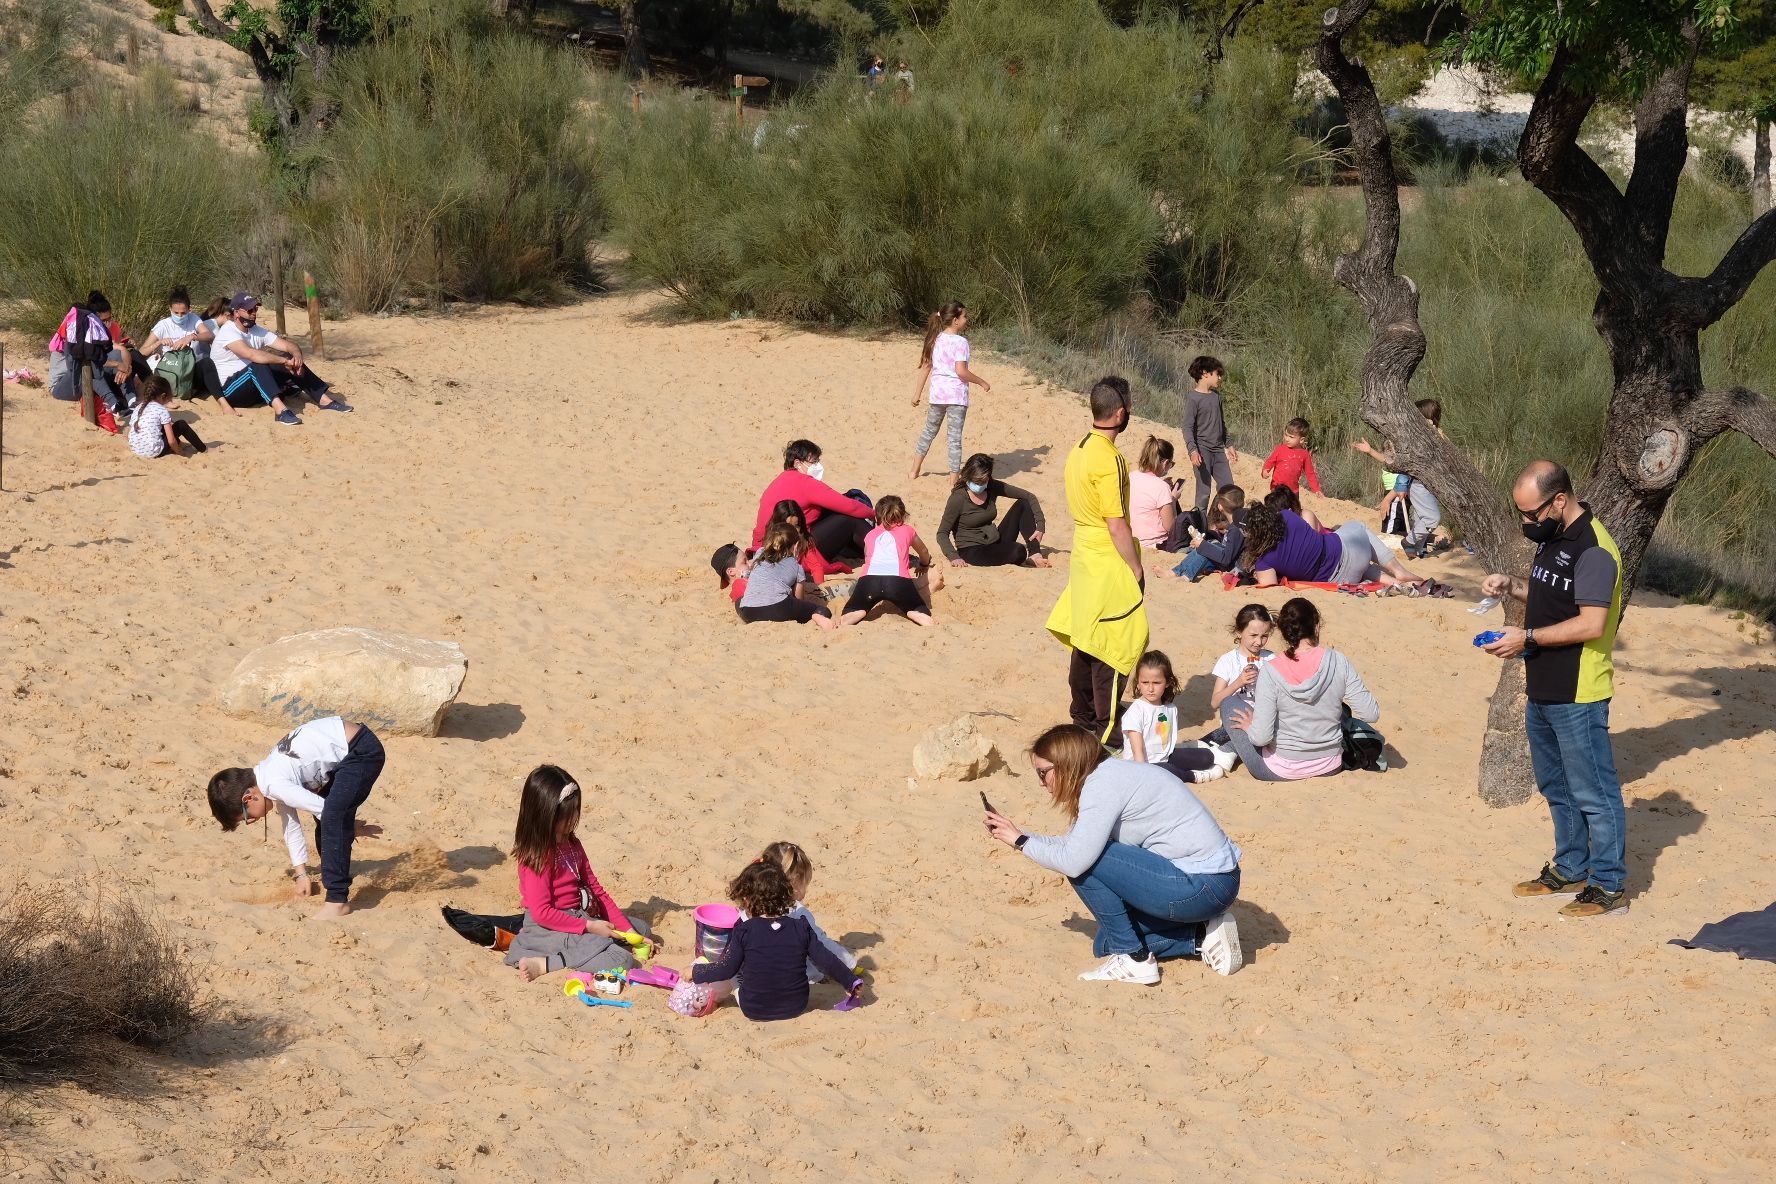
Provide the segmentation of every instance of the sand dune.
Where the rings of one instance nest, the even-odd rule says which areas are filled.
[[[1090,960],[1086,914],[1064,882],[982,835],[975,786],[911,781],[910,748],[923,729],[971,711],[1010,762],[978,787],[1033,830],[1060,829],[1019,751],[1065,711],[1065,655],[1040,628],[1066,571],[953,571],[932,632],[891,620],[839,633],[738,624],[705,563],[716,544],[742,536],[786,439],[813,437],[836,484],[905,495],[928,538],[946,492],[941,478],[902,481],[921,413],[907,405],[915,343],[802,334],[757,322],[669,325],[648,296],[617,295],[564,310],[350,321],[331,328],[322,369],[360,409],[290,429],[201,411],[200,431],[223,446],[199,460],[140,461],[40,393],[9,389],[0,536],[0,859],[10,884],[87,873],[159,901],[200,960],[229,1017],[150,1072],[166,1091],[116,1098],[55,1089],[0,1117],[0,1180],[536,1180],[619,1175],[629,1179],[1164,1180],[1208,1174],[1255,1180],[1762,1180],[1772,1176],[1771,966],[1664,945],[1711,920],[1776,899],[1771,861],[1772,650],[1722,612],[1641,595],[1623,625],[1614,730],[1629,801],[1630,913],[1582,924],[1508,895],[1549,853],[1545,808],[1484,809],[1472,787],[1493,663],[1470,648],[1469,602],[1320,598],[1329,642],[1350,653],[1381,702],[1396,769],[1283,787],[1232,776],[1202,794],[1247,854],[1240,919],[1252,965],[1231,980],[1179,964],[1151,991],[1074,981]],[[583,837],[607,886],[659,926],[682,967],[694,907],[770,839],[796,839],[818,863],[810,906],[871,972],[869,1007],[841,1016],[829,985],[799,1022],[754,1026],[732,1009],[686,1021],[644,990],[632,1012],[581,1009],[445,930],[438,906],[505,911],[517,904],[509,843],[520,779],[540,760],[562,763],[590,789]],[[455,639],[472,659],[466,688],[440,739],[389,739],[389,767],[364,813],[387,833],[358,845],[358,914],[330,928],[280,897],[278,838],[218,832],[199,797],[215,767],[258,759],[276,737],[216,711],[211,693],[245,650],[292,631],[344,623]],[[1079,401],[989,356],[967,439],[1046,499],[1054,545],[1068,546],[1060,462],[1086,423]],[[1207,671],[1243,598],[1203,584],[1152,587],[1153,636],[1186,676],[1185,714],[1207,718]],[[1480,572],[1459,559],[1424,566],[1471,594]],[[1316,502],[1336,521],[1361,508]]]

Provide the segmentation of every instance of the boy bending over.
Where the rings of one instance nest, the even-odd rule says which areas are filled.
[[[244,822],[258,822],[273,808],[279,813],[292,868],[294,898],[306,899],[312,890],[307,868],[309,854],[299,812],[314,814],[326,902],[316,915],[323,918],[346,916],[351,910],[348,900],[351,882],[350,859],[354,837],[380,836],[381,827],[357,821],[356,814],[384,768],[385,748],[369,728],[334,716],[314,720],[291,731],[262,762],[252,768],[226,768],[216,773],[208,783],[207,795],[212,814],[225,831],[234,831]]]

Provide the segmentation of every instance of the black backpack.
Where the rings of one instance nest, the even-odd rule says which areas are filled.
[[[1361,770],[1380,772],[1386,770],[1385,738],[1369,724],[1352,716],[1347,706],[1342,722],[1343,746],[1342,768],[1346,771]]]

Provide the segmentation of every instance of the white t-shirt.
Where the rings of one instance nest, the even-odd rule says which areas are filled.
[[[170,344],[194,333],[202,322],[197,313],[188,310],[184,315],[177,317],[169,315],[153,325],[152,334],[161,344],[164,351]],[[191,345],[200,357],[204,356],[205,344],[195,339]]]
[[[1124,710],[1121,728],[1123,732],[1138,732],[1141,736],[1148,763],[1162,763],[1173,751],[1177,743],[1178,709],[1174,703],[1152,704],[1143,699],[1137,699]]]
[[[214,362],[219,381],[225,385],[246,366],[247,362],[227,347],[230,343],[244,341],[249,347],[260,350],[267,349],[278,337],[271,329],[256,325],[245,334],[231,318],[221,322],[215,331],[215,338],[210,347],[210,355]]]
[[[933,345],[931,360],[931,373],[928,386],[930,404],[965,405],[969,402],[968,386],[956,373],[957,362],[967,362],[970,356],[969,344],[966,338],[958,334],[945,332],[939,334]]]
[[[265,760],[253,768],[259,791],[274,802],[282,822],[284,836],[293,867],[306,864],[309,850],[297,811],[306,811],[319,818],[326,801],[315,792],[330,785],[333,774],[348,752],[344,721],[338,716],[313,720],[291,731]]]
[[[1213,675],[1231,685],[1242,675],[1248,660],[1243,650],[1237,647],[1217,660],[1212,671]],[[1259,664],[1267,663],[1276,658],[1274,652],[1264,648],[1257,659]]]
[[[163,427],[171,422],[171,415],[164,405],[151,402],[143,402],[138,404],[129,426],[129,445],[133,453],[139,457],[151,459],[161,456],[167,449]]]

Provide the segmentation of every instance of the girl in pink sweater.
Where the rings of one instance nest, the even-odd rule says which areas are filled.
[[[627,918],[592,872],[587,854],[574,832],[581,817],[581,789],[572,777],[558,766],[543,764],[531,772],[523,788],[513,850],[519,865],[519,883],[525,918],[505,958],[527,982],[558,969],[593,971],[635,967],[637,963],[626,944],[615,937],[618,932],[635,932],[652,937],[646,926]]]

